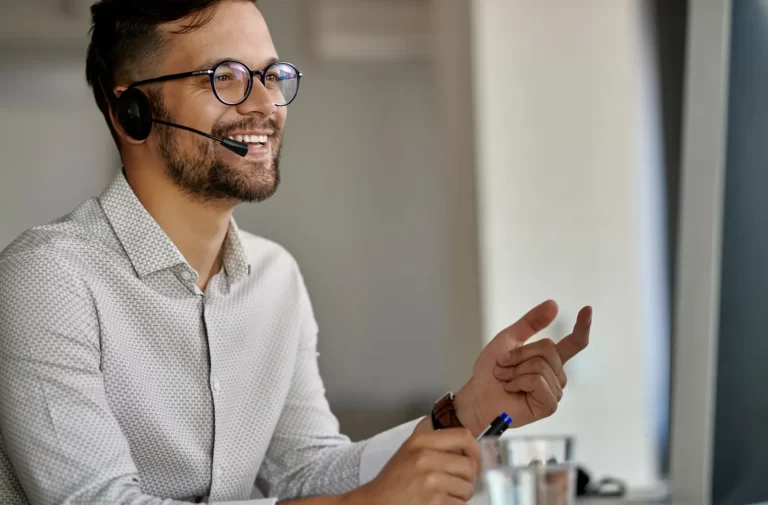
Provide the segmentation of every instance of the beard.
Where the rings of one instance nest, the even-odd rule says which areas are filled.
[[[245,167],[237,168],[230,165],[223,159],[213,143],[207,139],[195,137],[195,147],[182,149],[178,141],[181,130],[164,125],[154,124],[157,135],[159,150],[165,165],[167,175],[176,185],[192,197],[204,202],[219,201],[262,202],[274,194],[280,182],[279,164],[282,145],[282,131],[274,120],[258,121],[252,117],[237,121],[215,124],[212,130],[214,136],[226,138],[231,132],[253,130],[265,128],[275,133],[271,136],[273,151],[271,159],[243,160]],[[153,117],[170,122],[176,122],[164,103],[160,93],[150,93]]]

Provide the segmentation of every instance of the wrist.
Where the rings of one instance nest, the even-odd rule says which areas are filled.
[[[413,434],[420,434],[432,432],[434,431],[431,418],[430,416],[427,416],[418,423],[414,429]]]
[[[482,418],[479,399],[474,390],[473,378],[469,380],[455,395],[454,404],[456,410],[456,414],[463,426],[469,430],[474,436],[478,436],[485,428],[487,424]]]

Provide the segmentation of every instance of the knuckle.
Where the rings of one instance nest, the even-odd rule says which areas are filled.
[[[478,474],[479,474],[479,470],[477,465],[474,461],[470,459],[467,463],[464,474],[463,476],[474,484]]]
[[[540,340],[540,344],[542,348],[546,351],[552,351],[556,349],[556,347],[555,343],[552,339],[548,338],[545,338]]]
[[[529,374],[524,375],[520,376],[515,380],[518,380],[521,388],[526,391],[531,390],[537,385],[538,385],[538,381],[536,380],[537,376]]]
[[[426,471],[430,466],[430,454],[426,451],[419,451],[414,457],[414,468],[419,471]]]
[[[558,409],[558,405],[555,401],[555,403],[548,404],[546,407],[546,412],[548,416],[554,415]]]
[[[407,450],[412,450],[418,447],[423,439],[423,434],[415,434],[408,438],[404,444],[403,443],[403,448]]]
[[[469,482],[462,488],[461,493],[461,498],[466,501],[469,501],[473,496],[475,483],[473,482]]]
[[[469,479],[473,479],[476,474],[476,467],[473,461],[468,459],[461,473],[463,477]]]
[[[531,359],[530,364],[535,371],[540,371],[538,372],[544,371],[547,366],[547,364],[546,360],[541,357],[538,356]]]
[[[427,490],[434,491],[439,489],[440,481],[440,474],[436,472],[430,472],[425,476],[424,481],[424,486]]]

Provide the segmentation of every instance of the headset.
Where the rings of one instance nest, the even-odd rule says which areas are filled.
[[[215,141],[227,149],[242,157],[247,155],[249,148],[248,144],[227,138],[222,138],[185,126],[153,118],[151,106],[147,95],[138,88],[127,88],[119,97],[104,84],[104,80],[100,74],[97,78],[101,89],[104,94],[115,117],[127,135],[133,139],[139,141],[147,139],[150,134],[153,124],[161,124],[198,134]]]

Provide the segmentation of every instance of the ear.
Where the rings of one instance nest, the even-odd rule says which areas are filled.
[[[137,140],[128,135],[117,117],[117,111],[110,107],[109,111],[110,121],[122,142],[129,144],[138,145],[144,143],[146,140]],[[118,86],[113,91],[115,95],[118,98],[126,91],[127,87],[125,86]]]

